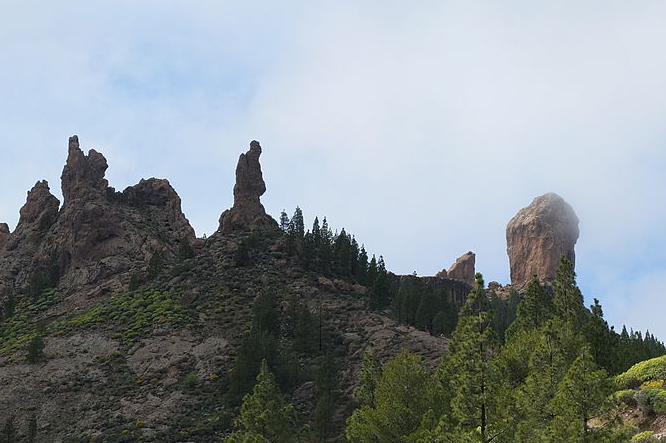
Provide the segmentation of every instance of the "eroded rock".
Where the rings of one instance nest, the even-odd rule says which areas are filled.
[[[220,218],[218,232],[222,234],[259,229],[268,229],[277,228],[277,222],[265,212],[264,208],[260,201],[260,197],[266,192],[266,186],[262,174],[259,158],[262,152],[259,142],[252,140],[249,150],[240,156],[236,170],[236,183],[234,187],[234,204],[232,208],[223,212]]]
[[[449,269],[447,273],[448,278],[464,282],[472,286],[475,282],[475,254],[470,251],[459,257]]]
[[[542,279],[553,279],[562,254],[566,257],[575,264],[575,255],[574,248],[579,235],[579,220],[572,207],[559,196],[553,193],[549,193],[539,197],[536,197],[530,205],[520,210],[509,222],[506,229],[507,251],[509,258],[512,284],[520,286],[525,284],[535,275]]]

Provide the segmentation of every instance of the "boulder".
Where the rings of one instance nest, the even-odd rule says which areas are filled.
[[[218,232],[224,234],[259,229],[263,230],[277,228],[277,222],[265,212],[264,208],[260,201],[260,197],[266,192],[266,186],[262,174],[259,158],[262,152],[259,142],[252,140],[249,151],[240,155],[236,170],[236,182],[234,188],[234,204],[232,208],[223,212],[220,218]]]
[[[575,264],[575,256],[574,247],[579,236],[579,220],[571,206],[561,197],[554,193],[549,193],[535,198],[530,205],[520,210],[509,222],[506,229],[507,248],[510,264],[511,281],[513,285],[521,286],[526,284],[535,275],[544,280],[553,279],[562,255]]]
[[[475,283],[475,254],[470,251],[458,258],[455,262],[449,269],[447,273],[448,278],[464,282],[471,286]]]

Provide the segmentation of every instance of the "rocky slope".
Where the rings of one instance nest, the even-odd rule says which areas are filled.
[[[288,321],[288,306],[297,302],[320,314],[320,332],[325,347],[339,358],[341,401],[333,419],[340,430],[353,405],[351,397],[358,366],[366,348],[373,347],[384,361],[404,348],[420,353],[432,367],[445,351],[447,340],[397,323],[387,312],[369,312],[367,290],[352,280],[303,270],[296,257],[286,252],[285,235],[265,212],[259,198],[265,189],[258,160],[261,148],[255,141],[238,162],[234,207],[223,214],[219,233],[207,239],[197,239],[180,208],[180,199],[166,180],[146,179],[120,193],[109,187],[104,175],[108,163],[96,150],[84,155],[76,137],[71,137],[62,179],[64,202],[61,208],[45,182],[40,182],[30,191],[16,230],[0,229],[0,303],[7,305],[10,296],[15,300],[15,313],[0,324],[0,417],[14,417],[16,428],[25,433],[30,416],[37,419],[39,437],[49,442],[80,441],[219,441],[229,427],[233,413],[222,405],[236,354],[250,328],[253,304],[258,295],[269,290],[279,295],[280,321]],[[319,357],[300,357],[301,371],[308,374],[288,392],[304,421],[313,417],[315,394],[312,369]],[[461,305],[470,287],[463,282],[431,277],[427,284],[447,288],[454,303]],[[44,336],[44,356],[29,365],[26,361],[28,343],[38,335]],[[30,296],[29,291],[34,275],[49,275],[54,271],[57,278],[42,286],[58,286]],[[238,266],[234,258],[240,244],[249,244],[250,265]],[[178,254],[183,243],[191,246],[188,254]],[[397,285],[402,277],[391,275],[392,284]],[[136,274],[143,277],[128,290]],[[158,267],[151,258],[161,256]]]

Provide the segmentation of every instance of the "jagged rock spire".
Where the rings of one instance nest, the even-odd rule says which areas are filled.
[[[558,195],[553,193],[549,193],[535,198],[530,205],[520,210],[508,224],[506,229],[507,249],[509,257],[512,285],[524,285],[535,275],[542,279],[553,279],[562,254],[572,262],[576,262],[574,248],[579,235],[579,220],[571,206]]]
[[[258,141],[251,141],[249,150],[245,153],[240,155],[236,171],[236,182],[234,188],[234,204],[232,208],[223,212],[220,218],[218,232],[222,234],[227,234],[244,230],[277,228],[277,222],[266,214],[265,210],[259,199],[265,193],[266,187],[263,177],[259,160],[262,150]]]
[[[75,135],[69,138],[68,157],[62,173],[61,180],[62,189],[65,205],[69,202],[81,198],[89,198],[97,196],[105,196],[108,188],[108,181],[104,179],[105,172],[108,167],[106,159],[102,154],[92,148],[86,156],[79,146],[78,136]]]

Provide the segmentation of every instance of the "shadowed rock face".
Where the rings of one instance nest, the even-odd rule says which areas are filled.
[[[32,231],[43,232],[49,229],[56,219],[58,214],[60,203],[58,199],[51,194],[48,183],[46,180],[37,182],[34,186],[28,193],[27,200],[24,206],[20,210],[20,218],[16,230],[17,232],[26,231]]]
[[[220,218],[218,232],[222,234],[259,229],[268,229],[277,228],[277,222],[266,213],[264,208],[260,201],[260,197],[266,192],[266,186],[262,174],[259,158],[262,152],[259,142],[252,140],[249,150],[240,156],[236,170],[236,182],[234,188],[234,204],[232,208],[223,212]]]
[[[506,234],[512,284],[517,285],[525,285],[535,274],[541,279],[553,279],[562,254],[566,257],[575,264],[575,256],[574,247],[579,236],[578,219],[572,207],[556,194],[549,193],[539,197],[536,197],[530,205],[520,210],[507,225]]]
[[[10,234],[9,226],[5,223],[0,223],[0,249],[1,251],[4,247],[9,238]]]
[[[28,194],[27,202],[20,211],[20,220],[14,233],[0,233],[0,288],[19,288],[26,284],[31,274],[50,265],[55,258],[59,267],[62,286],[79,289],[90,288],[92,292],[119,291],[126,289],[130,273],[142,269],[153,254],[160,251],[167,259],[174,256],[181,240],[195,242],[194,232],[181,210],[181,200],[167,181],[153,178],[146,180],[119,193],[109,186],[104,176],[108,166],[103,154],[91,149],[87,155],[80,149],[77,135],[69,138],[68,157],[61,176],[64,205],[59,209],[59,201],[50,192],[47,182],[38,182]]]

